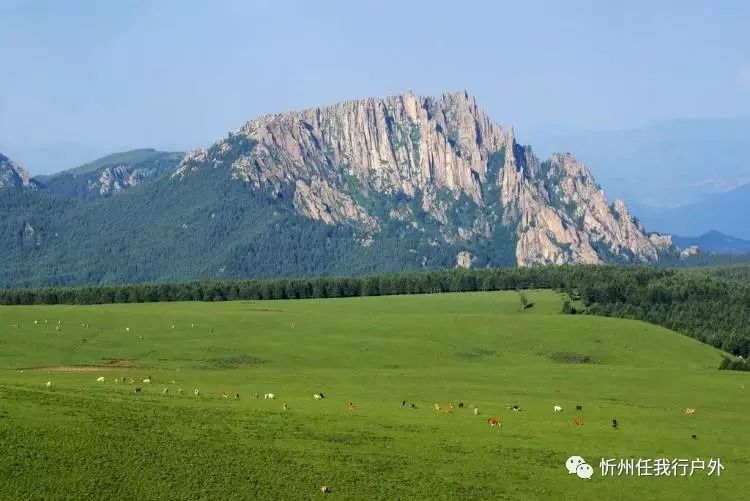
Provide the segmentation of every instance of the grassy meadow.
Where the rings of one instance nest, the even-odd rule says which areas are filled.
[[[749,374],[718,370],[721,352],[679,334],[638,321],[560,314],[562,296],[551,291],[531,291],[526,294],[534,306],[523,311],[516,292],[468,293],[311,300],[0,307],[0,499],[600,499],[734,499],[750,490]],[[600,458],[720,458],[725,468],[720,477],[601,477]],[[563,463],[571,455],[582,455],[596,470],[589,481],[567,473]],[[489,417],[501,419],[501,429],[488,426]],[[696,408],[694,416],[681,411],[686,407]],[[313,400],[316,392],[324,392],[326,399]],[[270,391],[275,400],[262,399]]]

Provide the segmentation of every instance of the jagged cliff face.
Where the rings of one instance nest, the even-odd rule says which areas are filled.
[[[0,189],[4,188],[23,189],[36,189],[37,185],[30,178],[27,172],[25,171],[6,156],[0,154]]]
[[[230,169],[234,177],[278,197],[292,190],[292,202],[297,212],[329,224],[348,224],[361,229],[363,246],[369,244],[390,220],[407,223],[433,245],[445,243],[471,248],[505,230],[516,239],[515,256],[518,265],[559,264],[574,262],[597,263],[613,258],[635,263],[656,260],[659,242],[646,236],[620,200],[610,205],[588,169],[568,154],[557,154],[541,163],[529,147],[518,145],[511,130],[493,124],[467,93],[446,94],[436,99],[407,95],[347,102],[324,108],[265,116],[249,122],[210,148],[189,153],[174,173],[177,178],[206,167]],[[463,254],[456,258],[461,267],[474,262]]]
[[[136,186],[146,180],[158,175],[158,169],[151,167],[142,167],[134,165],[123,164],[104,168],[99,172],[97,177],[89,180],[87,184],[88,189],[97,193],[102,196],[108,196]]]
[[[89,168],[90,164],[58,173],[45,179],[41,185],[42,189],[54,195],[66,198],[74,198],[86,201],[92,201],[111,196],[173,172],[185,155],[178,152],[165,152],[143,149],[113,154],[94,161],[94,166]]]

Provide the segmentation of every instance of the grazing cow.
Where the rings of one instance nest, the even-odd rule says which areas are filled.
[[[417,408],[416,404],[412,403],[411,402],[411,407],[412,409],[416,409]]]
[[[492,427],[498,427],[498,428],[502,426],[502,424],[499,419],[495,418],[491,418],[486,422]]]
[[[463,402],[459,402],[458,404],[458,408],[464,408],[464,404]]]
[[[354,411],[356,410],[356,406],[354,402],[349,401],[347,404],[347,410],[350,411]]]
[[[224,392],[223,391],[222,396],[224,399],[228,399],[228,394],[227,392]]]
[[[331,492],[331,489],[328,487],[324,485],[323,487],[322,485],[320,489],[322,493],[326,494]]]
[[[199,389],[195,388],[194,391],[194,396],[199,396],[200,392],[199,393]]]
[[[695,409],[693,408],[685,408],[684,411],[685,414],[688,415],[692,415],[695,413]]]
[[[401,404],[403,408],[404,407],[406,406],[406,401],[404,400],[403,399]]]
[[[287,404],[285,403],[283,403],[282,408],[285,411],[289,410],[289,408]]]
[[[181,395],[185,394],[184,393],[183,389],[178,389],[178,393]]]
[[[272,393],[268,393],[264,394],[264,399],[268,399],[272,400],[275,399],[275,395]]]
[[[612,419],[612,427],[615,429],[619,428],[618,427],[618,423],[616,419]]]
[[[166,386],[164,389],[163,387],[162,393],[163,395],[167,395],[169,390]]]
[[[692,434],[691,437],[693,439],[697,439],[697,435],[696,434]]]
[[[577,426],[581,426],[584,424],[582,419],[580,418],[576,418],[573,422],[574,425]]]
[[[38,325],[38,320],[34,320],[34,325]]]
[[[317,400],[324,399],[325,397],[323,393],[322,392],[320,393],[315,393],[313,396],[314,399]]]
[[[195,324],[193,323],[191,323],[191,328],[194,328],[195,326]]]
[[[480,408],[476,407],[474,409],[474,414],[475,416],[479,414],[479,409]]]
[[[130,377],[132,378],[129,378],[129,383],[132,384],[135,382],[134,378]]]
[[[130,332],[130,328],[128,327],[125,328],[126,332]]]
[[[140,393],[142,391],[140,387],[135,387],[134,389],[134,393]]]
[[[151,376],[148,376],[142,380],[142,383],[146,383],[147,384],[151,383],[152,379]]]
[[[582,411],[582,405],[576,405],[576,410],[578,411]]]
[[[239,400],[240,398],[240,394],[238,393],[236,393],[234,397],[235,400]]]
[[[168,383],[172,384],[176,384],[175,380],[170,380],[170,382]]]
[[[51,381],[47,381],[46,386],[47,388],[51,388],[52,384],[52,382]]]
[[[97,378],[97,382],[104,382],[105,380],[104,376],[101,376]]]
[[[434,403],[433,407],[435,411],[440,411],[441,409],[438,403]]]
[[[558,405],[554,405],[553,407],[553,411],[556,412],[560,412],[564,409],[562,407]]]

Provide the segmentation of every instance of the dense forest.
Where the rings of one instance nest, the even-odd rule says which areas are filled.
[[[750,352],[750,285],[713,276],[710,272],[635,267],[571,265],[573,266],[471,270],[454,270],[347,277],[317,277],[290,279],[206,281],[172,284],[149,284],[0,290],[0,305],[32,304],[84,304],[171,301],[208,301],[321,298],[475,291],[513,290],[543,288],[565,291],[585,305],[585,313],[642,320],[672,329],[738,356],[747,357]],[[576,311],[568,305],[566,312]]]
[[[734,265],[732,266],[713,266],[693,269],[692,271],[698,272],[707,273],[720,278],[750,285],[750,265]]]

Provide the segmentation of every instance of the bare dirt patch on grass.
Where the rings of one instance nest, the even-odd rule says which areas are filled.
[[[54,372],[85,372],[108,371],[112,371],[126,369],[133,369],[138,367],[131,361],[116,359],[104,359],[104,363],[98,364],[82,365],[60,366],[36,367],[26,368],[25,370]]]

